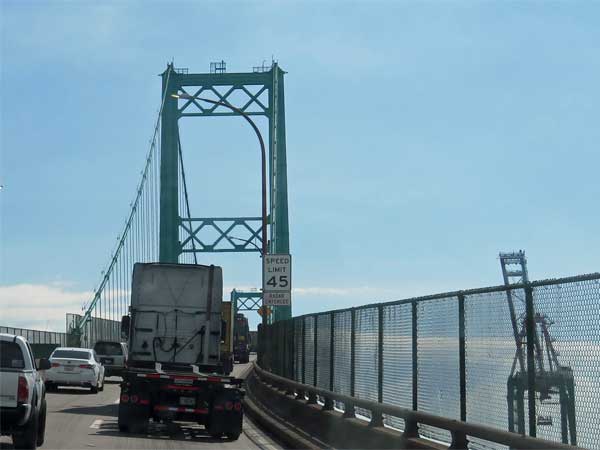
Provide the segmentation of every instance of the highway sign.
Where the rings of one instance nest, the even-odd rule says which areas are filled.
[[[291,292],[291,255],[287,254],[274,254],[272,255],[266,255],[263,260],[263,292]]]
[[[272,254],[266,255],[263,259],[263,305],[280,306],[291,306],[291,255],[287,254]]]
[[[291,305],[291,296],[290,292],[264,292],[263,295],[263,304],[271,306],[287,306]]]

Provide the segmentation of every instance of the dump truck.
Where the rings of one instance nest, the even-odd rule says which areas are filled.
[[[222,321],[222,269],[217,266],[151,263],[135,263],[133,271],[130,312],[122,318],[121,330],[128,343],[129,357],[122,378],[118,417],[118,427],[121,432],[143,433],[147,430],[149,421],[166,423],[176,421],[194,422],[205,426],[208,433],[215,438],[226,437],[235,441],[241,433],[243,420],[241,380],[224,374],[220,354],[222,335],[227,332]]]

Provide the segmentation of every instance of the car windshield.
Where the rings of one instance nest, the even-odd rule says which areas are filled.
[[[99,355],[122,355],[122,349],[120,343],[112,342],[99,342],[95,344],[94,349]]]
[[[25,367],[24,357],[22,351],[17,343],[13,342],[0,341],[0,368],[5,369],[21,369]]]
[[[67,350],[56,350],[51,356],[51,358],[56,358],[77,359],[81,359],[86,360],[90,359],[90,355],[89,351]]]

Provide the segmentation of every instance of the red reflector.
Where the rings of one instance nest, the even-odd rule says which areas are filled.
[[[149,405],[149,400],[145,399],[140,399],[139,402],[140,405]]]
[[[207,381],[210,382],[220,382],[223,380],[219,377],[209,377],[211,376],[207,377]]]
[[[130,398],[131,402],[133,403],[137,403],[139,399],[137,395],[132,395]]]
[[[234,409],[237,411],[241,411],[242,407],[242,404],[240,402],[236,402],[234,406]]]
[[[20,375],[18,381],[18,390],[17,401],[20,403],[27,403],[29,394],[29,389],[26,378],[25,377]]]
[[[146,374],[145,377],[148,378],[160,378],[160,374]]]
[[[229,401],[225,403],[225,406],[226,410],[231,410],[233,407],[233,403]]]
[[[129,396],[126,394],[122,394],[120,398],[121,402],[125,403],[129,402]]]

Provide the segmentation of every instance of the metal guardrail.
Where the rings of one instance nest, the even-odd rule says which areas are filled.
[[[402,438],[419,438],[419,425],[426,425],[445,430],[451,433],[452,441],[449,448],[456,449],[464,449],[468,448],[468,437],[475,437],[489,442],[508,446],[513,449],[541,449],[583,450],[583,448],[537,438],[533,438],[483,425],[478,425],[442,417],[431,414],[357,398],[335,393],[328,390],[300,383],[265,371],[256,363],[254,369],[257,376],[264,382],[282,390],[296,395],[296,399],[307,400],[309,404],[316,404],[318,396],[324,399],[322,411],[333,410],[334,402],[342,402],[345,406],[343,417],[350,418],[355,417],[354,408],[362,408],[371,412],[371,426],[383,426],[382,418],[384,414],[402,419],[405,423]]]

